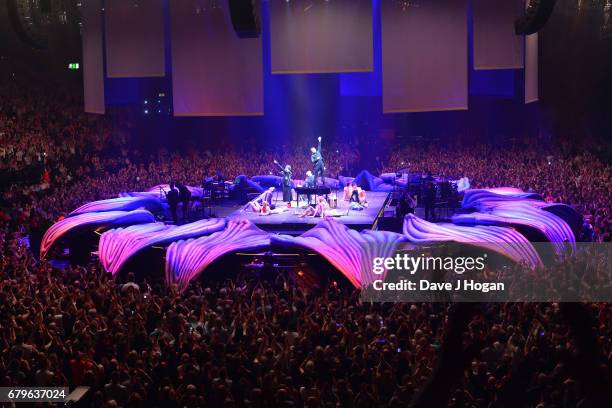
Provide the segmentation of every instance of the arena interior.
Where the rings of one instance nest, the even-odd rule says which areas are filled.
[[[0,6],[0,406],[151,407],[519,407],[556,408],[609,406],[612,395],[612,269],[610,265],[612,174],[612,0],[4,0]]]

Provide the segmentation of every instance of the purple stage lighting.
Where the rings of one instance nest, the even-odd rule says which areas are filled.
[[[45,233],[42,240],[40,252],[40,257],[45,258],[49,251],[60,239],[86,231],[90,231],[102,227],[114,227],[124,225],[151,223],[155,221],[153,214],[145,210],[136,210],[132,211],[109,211],[93,213],[84,213],[66,218],[52,225]]]
[[[168,225],[159,222],[150,224],[138,225],[110,230],[101,235],[99,246],[99,255],[100,261],[106,271],[116,275],[128,260],[142,250],[153,245],[165,244],[179,240],[203,236],[220,230],[225,227],[225,219],[212,218],[198,221],[180,226]]]

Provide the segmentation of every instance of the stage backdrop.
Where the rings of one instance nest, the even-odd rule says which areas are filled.
[[[171,29],[172,68],[173,103],[175,116],[228,116],[263,115],[263,82],[261,38],[253,39],[239,39],[232,26],[229,14],[228,1],[207,2],[181,1],[170,1]]]
[[[468,108],[467,55],[467,0],[438,0],[421,2],[416,6],[394,1],[381,1],[383,84],[383,109],[384,113],[450,110],[464,110]]]
[[[101,114],[105,113],[104,81],[103,62],[102,5],[101,0],[82,0],[81,5],[82,37],[83,59],[84,106],[85,112]]]
[[[269,2],[270,11],[271,63],[272,74],[289,73],[363,72],[373,70],[372,9],[372,0],[294,0],[290,1],[274,0]]]
[[[523,68],[523,50],[524,40],[523,36],[516,35],[514,31],[514,22],[524,11],[524,0],[505,0],[501,1],[487,0],[474,0],[473,7],[473,59],[474,69],[518,69]]]
[[[536,33],[531,35],[525,36],[525,103],[528,103],[538,101],[539,97],[538,84],[538,33]]]
[[[164,17],[162,0],[106,0],[105,13],[106,61],[106,70],[108,78],[133,77],[152,77],[165,75],[164,44]]]

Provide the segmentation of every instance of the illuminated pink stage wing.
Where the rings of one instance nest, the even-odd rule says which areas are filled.
[[[172,243],[168,248],[166,254],[166,280],[168,285],[176,284],[181,291],[186,289],[190,281],[200,275],[209,265],[222,256],[234,251],[267,247],[270,243],[269,233],[262,231],[249,221],[244,220],[229,221],[225,230],[201,238],[177,241]]]
[[[153,245],[165,244],[179,240],[198,237],[218,231],[225,227],[225,220],[215,218],[202,220],[179,226],[156,223],[132,226],[110,230],[101,235],[99,245],[99,259],[106,271],[116,275],[128,260],[142,250]]]
[[[494,201],[486,203],[486,207],[483,211],[467,214],[457,214],[452,217],[452,222],[456,224],[512,226],[520,225],[536,229],[547,238],[546,239],[554,245],[556,254],[560,257],[565,251],[565,244],[569,243],[570,247],[575,251],[575,237],[571,228],[564,220],[550,212],[541,210],[528,203],[518,202],[512,202]]]
[[[533,270],[543,265],[539,255],[531,243],[521,234],[512,228],[489,226],[474,226],[470,227],[444,223],[431,223],[408,213],[404,220],[403,233],[410,242],[455,242],[468,244],[492,250],[518,263],[523,262]]]
[[[81,214],[96,212],[119,211],[129,211],[143,208],[153,212],[155,212],[163,210],[160,199],[153,197],[118,197],[120,198],[115,198],[90,202],[79,207],[69,214],[70,217]]]
[[[135,210],[133,211],[111,211],[81,214],[66,218],[54,224],[45,233],[41,245],[40,254],[41,258],[45,258],[48,252],[59,239],[75,234],[89,230],[94,230],[100,227],[114,227],[124,225],[151,223],[155,221],[153,214],[145,210]]]
[[[562,235],[556,238],[573,242],[576,233],[580,230],[583,220],[581,215],[569,205],[561,203],[550,203],[543,201],[539,195],[529,195],[532,193],[505,193],[501,194],[495,189],[490,189],[486,190],[469,190],[464,197],[462,207],[466,209],[474,209],[482,213],[488,213],[502,209],[510,211],[516,209],[514,216],[522,219],[528,214],[526,221],[532,218],[538,219],[538,213],[533,211],[521,212],[521,208],[527,205],[535,209],[543,210],[560,218],[567,223],[572,231],[571,237],[564,225],[559,225],[562,231]],[[550,217],[545,214],[541,214],[541,221],[551,224],[553,229],[558,222],[555,217]],[[461,216],[456,219],[456,223],[470,223],[470,216]]]
[[[465,191],[462,203],[462,208],[475,208],[480,202],[487,201],[493,201],[497,200],[502,201],[519,201],[528,199],[531,201],[542,201],[542,197],[536,193],[523,192],[522,190],[510,187],[502,187],[504,188],[480,189],[470,189]]]
[[[297,237],[293,237],[285,235],[272,235],[270,241],[274,244],[305,248],[320,254],[336,268],[356,287],[366,286],[376,279],[381,279],[381,276],[375,275],[371,272],[374,257],[389,257],[393,255],[400,242],[404,241],[404,237],[400,234],[384,231],[364,231],[360,233],[347,227],[333,219],[329,218],[321,221],[312,229]]]

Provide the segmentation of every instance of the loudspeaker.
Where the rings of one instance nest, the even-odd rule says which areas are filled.
[[[535,33],[541,30],[552,14],[556,0],[529,0],[529,3],[523,16],[515,21],[515,33],[518,35],[527,35]]]
[[[40,12],[44,14],[48,14],[52,12],[52,9],[51,0],[40,0],[39,4],[40,10]]]
[[[261,32],[260,20],[255,5],[255,0],[229,0],[229,8],[232,24],[239,38],[256,38],[260,36]]]

